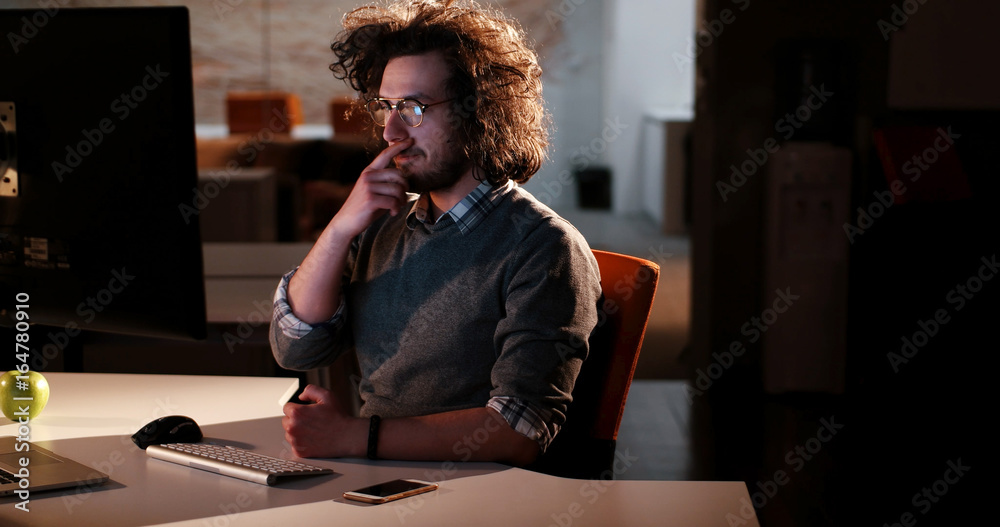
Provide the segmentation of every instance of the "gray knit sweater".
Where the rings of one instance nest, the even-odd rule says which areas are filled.
[[[584,238],[570,224],[518,186],[497,187],[496,207],[471,231],[463,234],[449,215],[434,224],[419,223],[409,214],[383,215],[355,240],[345,274],[346,323],[320,325],[301,338],[289,338],[273,322],[271,330],[272,349],[280,366],[302,371],[330,363],[344,350],[354,345],[360,362],[362,416],[414,416],[484,406],[492,397],[508,397],[528,402],[548,413],[550,433],[562,426],[575,380],[587,351],[587,338],[596,324],[600,287],[598,266]]]

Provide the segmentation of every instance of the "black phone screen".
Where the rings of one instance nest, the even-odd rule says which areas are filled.
[[[398,479],[355,490],[356,493],[372,495],[382,497],[387,497],[427,486],[425,483],[423,483]]]

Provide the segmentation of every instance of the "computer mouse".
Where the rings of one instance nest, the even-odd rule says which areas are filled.
[[[178,415],[171,415],[162,417],[150,422],[130,437],[139,448],[144,449],[148,446],[154,444],[199,442],[203,437],[202,431],[195,421],[189,417]]]

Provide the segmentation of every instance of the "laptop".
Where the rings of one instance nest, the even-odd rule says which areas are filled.
[[[30,492],[85,486],[96,486],[108,481],[109,476],[75,461],[61,456],[30,442],[19,442],[12,436],[0,437],[0,496],[12,495],[17,491],[25,490],[20,484],[21,477],[17,474],[22,470],[22,457],[27,459],[28,482],[27,488]],[[17,450],[20,443],[21,451]]]

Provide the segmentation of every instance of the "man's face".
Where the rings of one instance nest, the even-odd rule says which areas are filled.
[[[455,130],[449,102],[429,107],[425,110],[421,124],[415,128],[405,124],[394,110],[388,115],[382,137],[391,145],[407,139],[413,139],[414,144],[394,158],[395,165],[408,180],[411,192],[427,192],[451,187],[465,174],[471,170],[471,162],[462,155],[462,145]],[[425,54],[397,57],[389,60],[384,70],[379,92],[380,97],[390,99],[391,104],[399,103],[398,99],[414,99],[428,106],[448,99],[444,84],[451,75],[442,55],[438,51]]]

